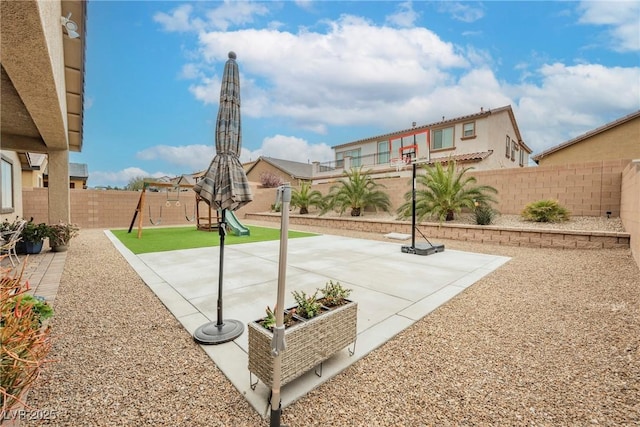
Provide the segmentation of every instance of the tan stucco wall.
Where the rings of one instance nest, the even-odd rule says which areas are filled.
[[[621,200],[621,212],[620,217],[627,232],[631,235],[630,244],[633,256],[639,267],[640,265],[640,159],[632,162],[623,170],[621,184],[622,193]]]
[[[560,165],[560,164],[585,162],[597,160],[630,159],[640,159],[640,117],[634,119],[615,127],[545,156],[537,161],[540,166]]]

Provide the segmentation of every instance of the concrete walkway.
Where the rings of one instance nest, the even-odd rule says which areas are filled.
[[[420,256],[401,253],[400,243],[367,240],[325,235],[288,240],[285,306],[295,305],[290,291],[299,290],[312,293],[331,279],[353,290],[350,298],[358,302],[358,336],[354,355],[350,357],[346,348],[323,364],[322,377],[316,376],[313,370],[282,388],[282,403],[285,407],[343,370],[465,289],[509,260],[505,257],[450,250],[428,256]],[[109,238],[149,287],[191,334],[200,326],[216,319],[219,247],[134,255],[107,230]],[[279,241],[226,246],[224,264],[224,318],[239,320],[245,325],[264,316],[266,306],[274,307],[276,298],[279,255]],[[255,390],[251,390],[247,356],[248,346],[246,325],[243,334],[234,341],[218,345],[201,346],[217,366],[260,414],[266,414],[270,389],[260,382]]]

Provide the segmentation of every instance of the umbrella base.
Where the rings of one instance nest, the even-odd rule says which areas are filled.
[[[197,328],[193,336],[195,341],[199,343],[199,344],[210,345],[220,344],[231,341],[243,334],[244,326],[240,321],[225,319],[221,325],[219,325],[215,322],[211,322],[203,325]]]

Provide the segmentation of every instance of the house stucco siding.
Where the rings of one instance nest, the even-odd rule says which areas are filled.
[[[564,164],[569,163],[578,163],[596,160],[611,160],[623,158],[628,159],[640,159],[640,116],[634,119],[626,122],[600,133],[594,135],[573,144],[541,157],[538,161],[539,166],[547,166]]]

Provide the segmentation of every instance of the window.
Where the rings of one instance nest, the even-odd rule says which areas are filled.
[[[528,160],[527,159],[526,161],[527,153],[524,149],[520,149],[519,160],[519,165],[521,166],[525,166],[525,164]]]
[[[358,167],[361,165],[360,150],[359,148],[357,149],[349,150],[341,152],[336,153],[336,167],[344,167],[344,157],[351,157],[351,167]]]
[[[472,122],[468,123],[464,123],[463,126],[463,139],[466,138],[471,138],[475,137],[475,122]]]
[[[377,146],[378,144],[378,164],[385,164],[389,163],[390,157],[389,146],[388,141],[378,141]]]
[[[402,139],[400,138],[395,138],[397,139],[393,139],[390,141],[391,149],[391,156],[392,158],[396,158],[400,155],[399,151],[402,145]]]
[[[13,211],[14,206],[13,185],[13,164],[8,160],[2,157],[0,166],[1,172],[1,188],[2,212]]]
[[[517,142],[514,140],[512,140],[511,143],[511,157],[510,155],[511,161],[515,161],[515,153],[517,150]]]
[[[454,127],[450,127],[448,128],[433,130],[432,149],[437,150],[442,149],[453,148]]]
[[[510,157],[511,141],[509,136],[506,136],[506,148],[505,152],[506,158],[508,158]]]

